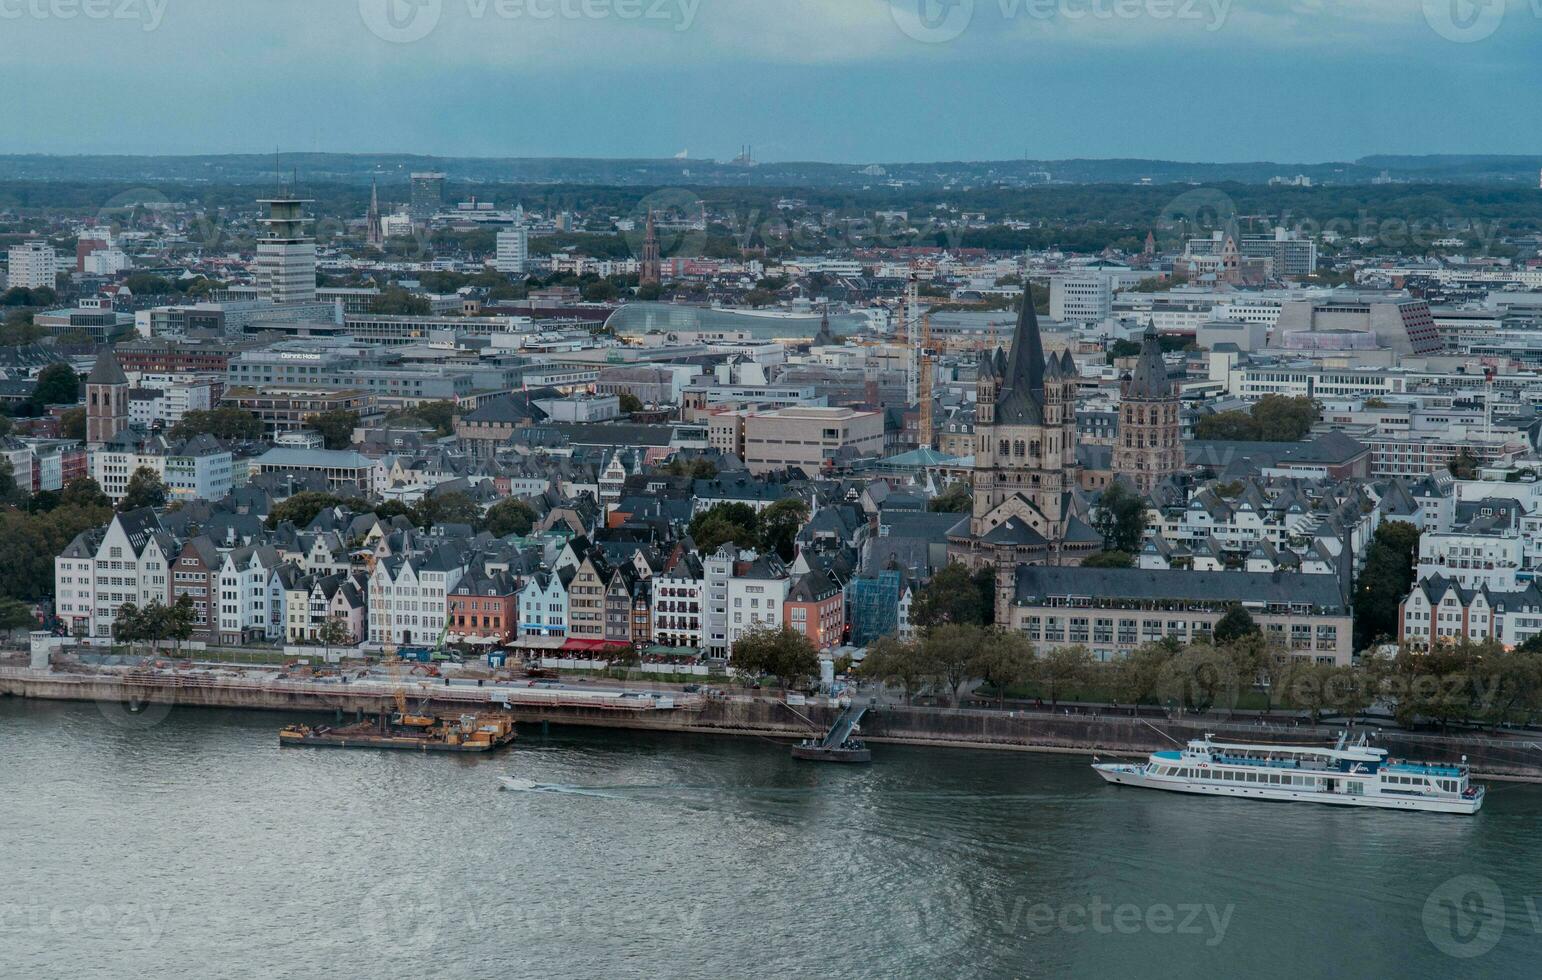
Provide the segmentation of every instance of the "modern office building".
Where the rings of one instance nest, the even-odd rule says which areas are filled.
[[[266,233],[257,241],[256,276],[259,299],[279,305],[313,303],[316,299],[316,243],[307,230],[312,221],[304,215],[305,206],[311,202],[294,196],[289,192],[282,192],[277,197],[258,201],[268,208],[268,216],[260,221],[266,226]]]

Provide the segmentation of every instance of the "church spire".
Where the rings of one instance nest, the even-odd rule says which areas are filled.
[[[1007,424],[1042,424],[1045,395],[1045,360],[1039,326],[1030,290],[1025,289],[1024,299],[1001,383],[1003,392],[997,415],[997,422]]]

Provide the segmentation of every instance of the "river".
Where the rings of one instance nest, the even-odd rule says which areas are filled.
[[[797,763],[770,740],[527,727],[513,749],[489,758],[277,747],[282,714],[158,708],[133,716],[114,706],[25,702],[0,698],[0,968],[7,976],[145,978],[376,976],[423,977],[1094,977],[1509,976],[1532,974],[1542,953],[1542,786],[1498,783],[1476,818],[1189,797],[1105,786],[1079,756],[875,746],[870,768]],[[531,793],[500,789],[503,773],[555,787]]]

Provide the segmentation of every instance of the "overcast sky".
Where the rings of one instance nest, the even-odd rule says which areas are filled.
[[[1537,93],[1542,87],[1542,0],[627,0],[0,0],[1,151],[77,153],[384,151],[447,155],[728,157],[749,142],[760,160],[887,161],[1092,157],[1317,162],[1377,153],[1542,152]]]

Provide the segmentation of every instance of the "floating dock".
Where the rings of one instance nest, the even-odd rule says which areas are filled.
[[[871,761],[871,752],[863,742],[852,737],[867,707],[854,702],[844,710],[826,735],[820,739],[808,739],[793,746],[791,752],[793,758],[802,760],[841,763],[867,763]]]

